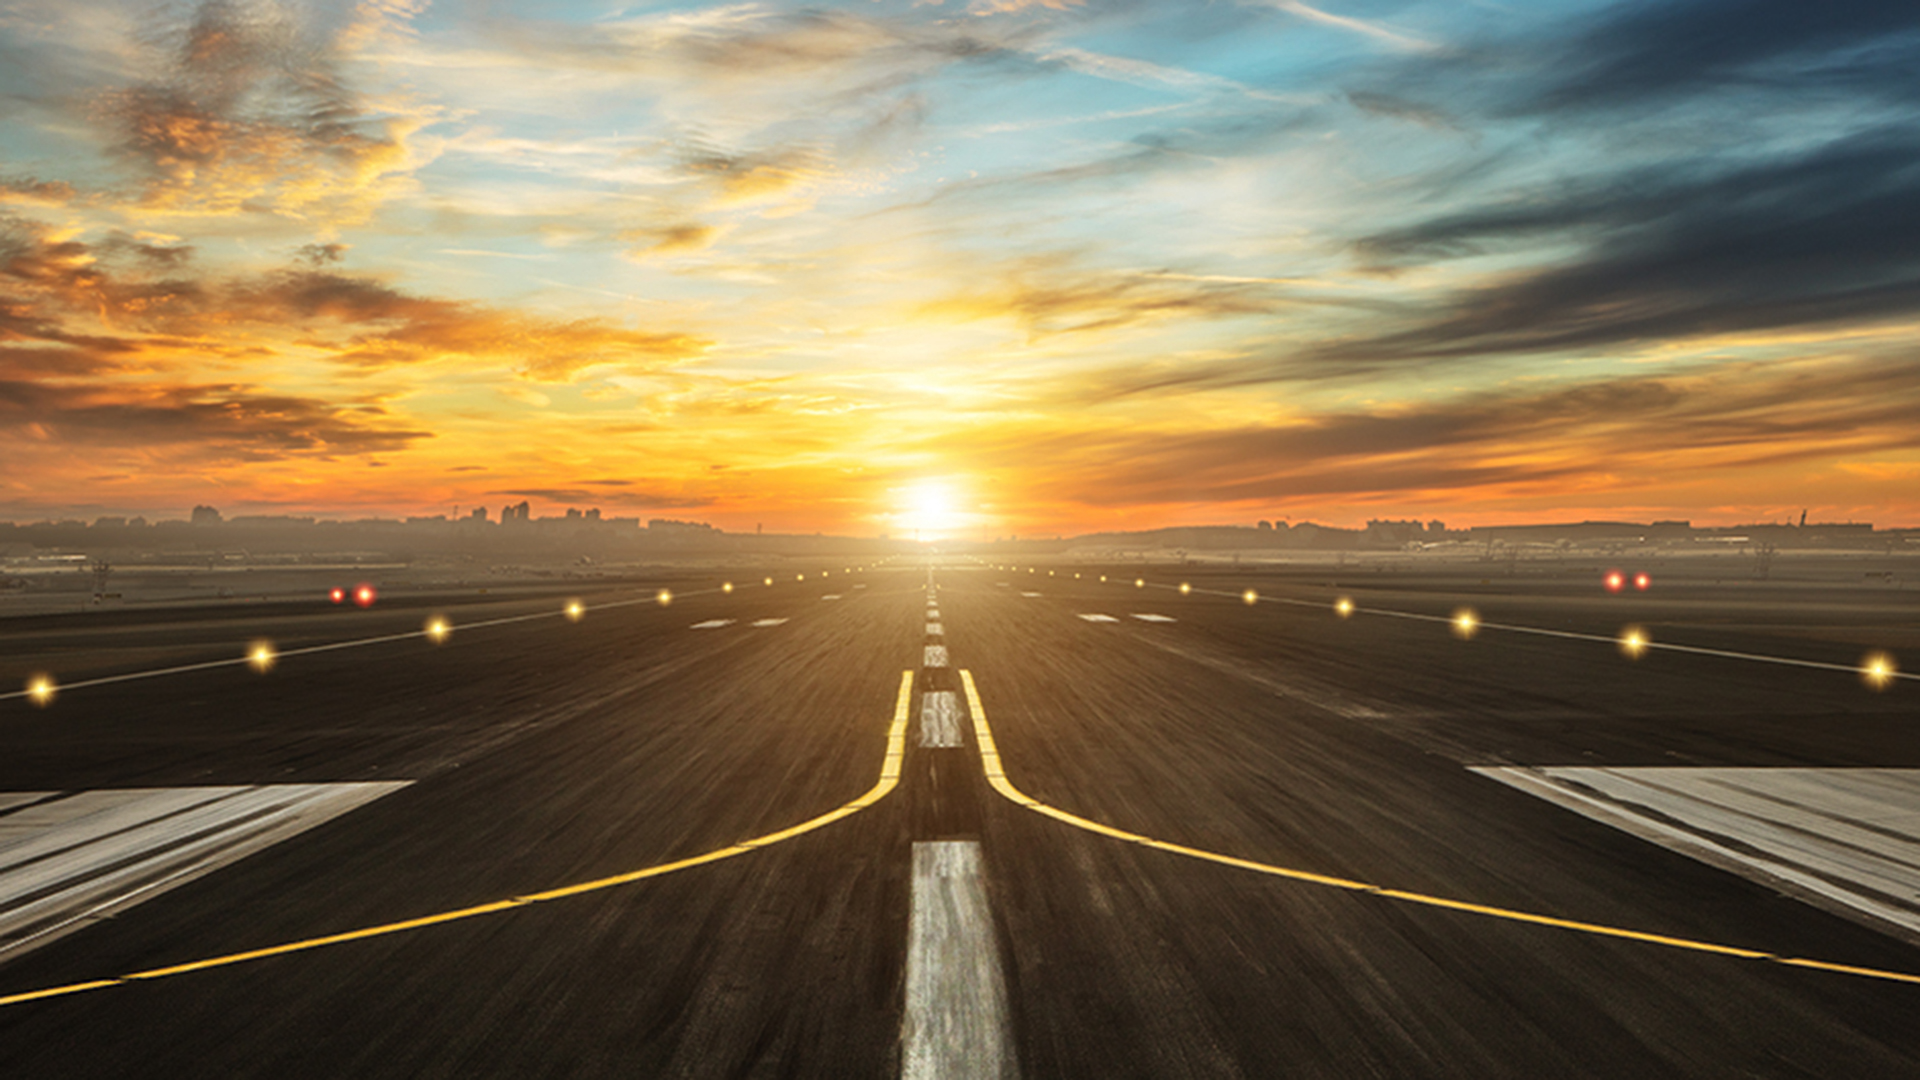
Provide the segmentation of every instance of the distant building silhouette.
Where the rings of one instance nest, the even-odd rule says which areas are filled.
[[[509,524],[517,522],[523,523],[531,521],[530,510],[530,503],[524,500],[518,504],[503,507],[501,514],[501,524]]]
[[[222,515],[216,508],[206,505],[197,505],[191,510],[190,522],[195,525],[213,525],[221,523]]]

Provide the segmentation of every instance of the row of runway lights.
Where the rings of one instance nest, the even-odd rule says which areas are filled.
[[[1864,658],[1859,669],[1862,679],[1874,689],[1886,689],[1897,675],[1897,667],[1891,655],[1877,651]],[[1638,659],[1654,646],[1650,636],[1641,626],[1625,626],[1616,639],[1621,653],[1631,659]],[[280,656],[270,641],[260,638],[249,645],[245,663],[263,675],[275,667]],[[41,707],[50,703],[58,693],[58,685],[50,675],[36,674],[28,679],[25,689],[28,700]],[[1463,640],[1473,638],[1482,626],[1478,613],[1468,606],[1457,609],[1448,620],[1453,634]],[[425,621],[420,634],[435,644],[444,643],[451,635],[454,626],[444,615],[434,614]],[[376,592],[369,584],[356,586],[350,595],[355,605],[368,609],[376,600]],[[571,622],[579,622],[588,609],[579,599],[570,599],[560,612]],[[1350,597],[1340,596],[1332,605],[1333,612],[1344,620],[1359,611]],[[661,607],[673,603],[672,590],[661,588],[654,598]],[[1261,600],[1256,590],[1248,588],[1240,595],[1244,603],[1251,606]],[[1648,576],[1643,573],[1636,575],[1632,584],[1641,591],[1648,587]],[[349,596],[343,589],[333,589],[328,597],[337,604]],[[1620,591],[1614,580],[1617,571],[1610,571],[1605,582],[1609,592]],[[735,592],[735,583],[726,580],[719,587],[724,594]],[[1181,582],[1176,589],[1182,595],[1192,594],[1191,583]],[[1147,583],[1143,578],[1135,578],[1132,585],[1143,589]],[[766,575],[761,584],[772,587],[775,579]],[[992,568],[1017,572],[1020,567],[996,566]],[[795,581],[805,581],[808,575],[797,572]],[[1109,582],[1109,575],[1099,575],[1099,582]],[[831,571],[821,571],[819,577],[830,576]],[[1076,571],[1072,576],[1078,580],[1083,576]],[[1027,568],[1030,574],[1037,573],[1037,568]],[[1056,576],[1056,572],[1050,569],[1047,576]],[[843,573],[855,572],[850,566]]]
[[[263,675],[275,668],[280,654],[269,639],[256,639],[248,647],[245,657],[247,665]],[[30,676],[25,685],[26,699],[38,706],[49,705],[59,692],[59,684],[49,675],[42,673]],[[371,585],[362,583],[349,590],[337,587],[329,590],[328,599],[336,605],[350,600],[360,608],[371,608],[377,600],[377,592]],[[434,614],[424,622],[420,634],[435,645],[443,643],[452,635],[453,625],[444,615]],[[579,599],[569,599],[560,613],[571,622],[579,622],[588,609]],[[671,604],[674,598],[671,590],[663,588],[656,593],[655,600],[661,607]],[[733,581],[724,581],[719,588],[729,594],[736,590]],[[776,580],[771,576],[763,577],[763,586],[772,586]],[[794,580],[805,581],[808,575],[798,572]],[[819,577],[829,577],[832,571],[819,571]],[[855,568],[844,568],[843,573],[853,573]]]
[[[1891,685],[1898,673],[1897,665],[1889,653],[1875,651],[1863,658],[1858,669],[1863,681],[1873,689],[1882,690]],[[1630,659],[1640,659],[1654,646],[1651,637],[1643,627],[1631,624],[1621,630],[1616,640],[1621,653]],[[1473,638],[1481,628],[1482,620],[1472,607],[1462,607],[1455,610],[1448,619],[1452,634],[1464,640]],[[1340,619],[1348,619],[1358,610],[1351,598],[1342,595],[1333,602],[1332,609]],[[1602,582],[1608,592],[1619,593],[1629,580],[1620,571],[1609,571]],[[1650,586],[1650,577],[1645,572],[1634,575],[1631,581],[1635,589],[1644,591]],[[1261,599],[1256,590],[1248,588],[1240,596],[1245,605],[1254,605]],[[1181,582],[1176,589],[1182,595],[1190,595],[1193,590],[1189,582]],[[1018,566],[994,566],[993,569],[1018,572]],[[1144,578],[1135,578],[1132,583],[1135,588],[1145,588]],[[1108,582],[1109,575],[1099,575],[1099,582]],[[1036,574],[1038,569],[1029,567],[1027,573]],[[1076,571],[1072,576],[1078,580],[1083,576]],[[1055,571],[1047,570],[1048,576],[1057,576]]]

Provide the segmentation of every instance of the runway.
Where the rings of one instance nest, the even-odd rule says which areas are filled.
[[[1900,1076],[1920,1072],[1920,948],[1894,915],[1920,904],[1899,795],[1920,765],[1913,680],[1872,688],[1855,671],[1866,651],[1909,641],[1910,604],[1679,581],[1646,596],[1605,597],[1576,582],[1505,581],[1457,571],[1005,564],[948,559],[676,575],[607,594],[565,594],[381,603],[366,611],[281,606],[0,622],[5,690],[53,673],[52,700],[0,699],[0,935],[2,950],[52,917],[8,914],[7,867],[143,825],[106,823],[69,844],[23,815],[220,789],[257,799],[356,791],[350,806],[120,905],[90,894],[67,909],[76,924],[0,956],[0,1071],[17,1076],[229,1075],[242,1076]],[[1842,878],[1886,909],[1878,915],[1778,873],[1803,863],[1817,883]],[[1764,839],[1773,872],[1702,855],[1702,834],[1743,855]],[[1615,642],[1629,624],[1660,646],[1633,658]],[[1569,806],[1605,787],[1616,820]],[[243,661],[260,639],[277,655],[264,672]],[[1628,818],[1691,833],[1694,850]]]

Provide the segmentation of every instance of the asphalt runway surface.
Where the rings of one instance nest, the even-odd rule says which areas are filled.
[[[1504,579],[1476,569],[993,566],[952,559],[735,576],[687,572],[633,589],[585,594],[577,622],[561,613],[567,594],[383,600],[368,610],[288,603],[0,620],[0,690],[47,671],[61,684],[52,700],[0,699],[0,888],[27,821],[87,799],[354,792],[295,833],[118,907],[81,908],[60,933],[0,956],[0,1076],[395,1076],[1920,1076],[1920,980],[1920,950],[1908,936],[1663,846],[1495,779],[1475,768],[1920,769],[1920,684],[1901,677],[1877,691],[1851,672],[1658,649],[1631,660],[1610,642],[1630,622],[1661,643],[1854,667],[1873,646],[1920,659],[1910,595],[1675,580],[1638,595],[1605,596],[1591,580]],[[86,679],[241,657],[257,638],[280,651],[268,672],[237,664],[81,687]],[[147,856],[127,842],[87,864],[100,874]],[[1466,639],[1445,621],[1467,605],[1486,623]],[[299,948],[192,970],[168,969],[287,945]],[[444,642],[418,633],[431,614],[449,620]],[[709,855],[710,860],[628,880],[618,876]]]

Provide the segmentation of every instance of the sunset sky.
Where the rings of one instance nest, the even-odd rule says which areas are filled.
[[[0,518],[181,517],[198,502],[231,514],[414,515],[531,500],[536,516],[577,508],[771,531],[1045,533],[1292,518],[1355,526],[1372,517],[1439,517],[1454,525],[1601,518],[1728,524],[1799,516],[1920,525],[1920,4],[1670,0],[1643,4],[1245,0],[1186,3],[1027,0],[856,0],[842,5],[549,3],[8,0],[0,30]]]

